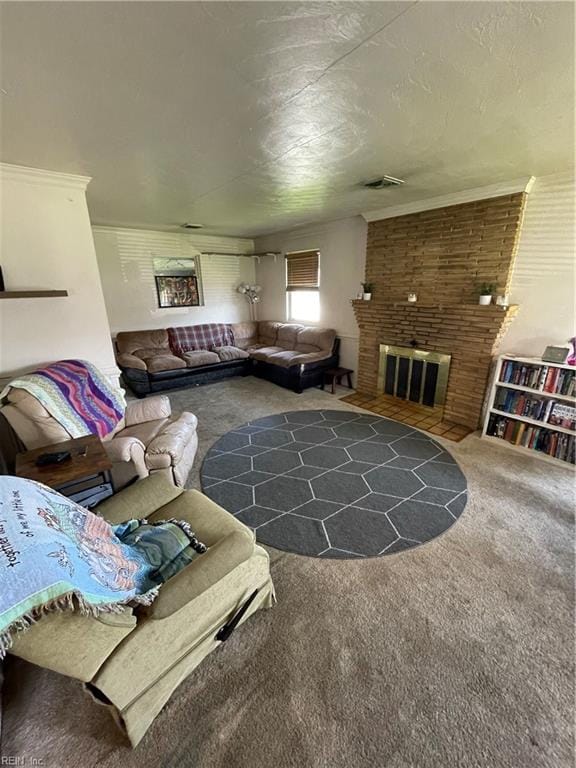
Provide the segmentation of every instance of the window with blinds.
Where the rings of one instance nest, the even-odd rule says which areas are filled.
[[[320,255],[317,250],[286,254],[286,279],[287,315],[290,320],[316,322],[320,320],[320,300],[319,295],[320,273]]]
[[[319,251],[307,251],[305,252],[286,254],[286,291],[319,290]]]

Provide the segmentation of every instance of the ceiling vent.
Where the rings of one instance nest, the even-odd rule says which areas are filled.
[[[379,190],[394,186],[398,186],[404,184],[404,180],[399,179],[388,175],[383,176],[370,182],[366,182],[362,185],[366,188],[370,189]]]
[[[180,225],[180,227],[184,229],[191,230],[195,230],[204,228],[202,224],[190,223],[191,222],[186,222]]]

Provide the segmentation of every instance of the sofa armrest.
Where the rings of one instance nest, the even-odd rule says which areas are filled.
[[[112,524],[117,524],[130,519],[148,517],[165,505],[169,503],[182,494],[182,489],[175,487],[169,479],[159,473],[142,479],[99,504],[97,508],[98,514]]]
[[[118,365],[122,368],[131,368],[140,370],[147,371],[147,366],[145,362],[141,359],[131,354],[127,353],[118,353],[116,357]]]
[[[146,615],[157,620],[168,618],[222,579],[235,568],[252,556],[255,544],[249,531],[233,531],[219,541],[206,552],[194,559],[192,563],[162,585],[158,596],[151,606],[145,609]]]
[[[127,402],[125,413],[125,423],[127,427],[132,426],[146,422],[169,418],[171,415],[171,405],[168,397],[164,395],[160,395],[143,400]]]

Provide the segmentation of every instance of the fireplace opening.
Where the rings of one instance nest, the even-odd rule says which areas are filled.
[[[378,391],[405,400],[431,407],[443,406],[445,402],[451,357],[450,355],[418,349],[381,344],[379,360]]]

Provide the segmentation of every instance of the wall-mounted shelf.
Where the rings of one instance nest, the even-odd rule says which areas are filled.
[[[0,299],[14,299],[37,298],[65,297],[69,295],[67,290],[23,290],[21,291],[0,291]]]

